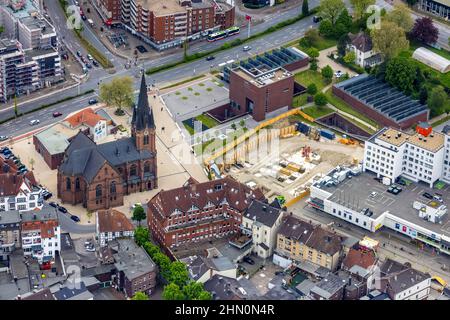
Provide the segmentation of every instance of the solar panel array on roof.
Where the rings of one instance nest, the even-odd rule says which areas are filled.
[[[291,48],[277,48],[270,52],[266,52],[264,53],[239,62],[228,65],[224,67],[223,72],[224,81],[229,82],[230,74],[231,70],[235,69],[240,67],[251,74],[255,77],[257,77],[270,71],[304,59],[307,57],[295,51]]]
[[[368,106],[387,117],[398,123],[417,115],[423,113],[428,110],[427,106],[422,104],[418,101],[411,98],[390,85],[375,77],[364,74],[336,84],[336,87],[344,91],[348,94],[358,99]]]

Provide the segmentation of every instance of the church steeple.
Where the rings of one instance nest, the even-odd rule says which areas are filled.
[[[153,113],[150,107],[148,102],[147,87],[145,78],[145,74],[143,72],[141,83],[139,95],[137,104],[134,109],[133,112],[132,125],[135,130],[139,131],[151,128],[155,128]]]
[[[134,137],[136,146],[138,150],[147,150],[151,152],[156,152],[155,141],[155,125],[153,113],[148,101],[147,88],[145,77],[144,73],[142,77],[139,95],[137,103],[133,110],[132,123],[131,122],[132,137]]]

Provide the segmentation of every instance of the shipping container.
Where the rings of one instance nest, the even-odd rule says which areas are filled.
[[[306,135],[308,135],[310,131],[310,126],[307,124],[302,122],[298,122],[297,125],[297,130],[302,133]]]
[[[320,131],[320,135],[325,138],[332,140],[336,139],[335,138],[335,133],[329,130],[325,129],[321,129]]]

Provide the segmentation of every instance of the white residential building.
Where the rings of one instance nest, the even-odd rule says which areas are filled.
[[[397,177],[402,175],[415,182],[421,181],[427,183],[431,188],[438,179],[444,178],[442,172],[449,172],[446,167],[444,171],[444,155],[449,153],[444,149],[445,141],[449,139],[445,134],[438,132],[432,132],[426,135],[417,132],[414,134],[409,134],[390,128],[384,128],[368,140],[365,145],[363,168],[364,171],[370,171],[376,173],[378,177],[388,177],[393,183]]]
[[[262,258],[268,258],[272,255],[277,243],[277,232],[281,224],[283,215],[283,211],[268,204],[257,200],[254,200],[243,216],[242,225],[243,232],[252,236],[253,246],[253,252]]]
[[[355,63],[363,68],[368,67],[372,67],[382,62],[382,56],[378,53],[373,50],[372,40],[369,35],[362,31],[355,35],[349,34],[350,41],[351,41],[347,48],[355,53]]]
[[[45,206],[40,210],[36,210],[24,212],[21,215],[21,230],[22,246],[24,255],[33,257],[41,264],[49,264],[54,260],[56,253],[61,250],[61,232],[56,209],[49,206]]]
[[[100,246],[105,246],[111,241],[117,238],[132,238],[134,235],[134,227],[130,221],[123,213],[113,209],[107,210],[100,210],[97,212],[96,227],[96,233]]]

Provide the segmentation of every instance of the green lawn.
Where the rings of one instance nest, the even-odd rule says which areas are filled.
[[[308,94],[305,93],[305,94],[300,95],[293,98],[293,107],[298,107],[306,105],[308,102],[307,103],[307,98]]]
[[[306,70],[299,73],[295,74],[295,81],[306,87],[313,83],[316,84],[318,92],[322,90],[326,85],[320,73],[316,71],[310,70]]]
[[[304,112],[309,115],[315,119],[319,118],[326,115],[333,113],[334,111],[330,108],[326,106],[319,107],[315,105],[309,107],[307,107],[301,110]]]
[[[431,123],[432,127],[435,127],[450,120],[450,116],[447,116],[437,121],[432,123],[432,125]]]
[[[373,126],[378,127],[379,127],[377,123],[363,114],[354,109],[341,99],[338,97],[334,96],[332,92],[332,88],[330,88],[324,93],[327,97],[329,103],[333,105],[337,108],[342,111],[350,114],[357,117],[362,120]]]
[[[205,114],[203,114],[196,117],[196,120],[200,121],[206,126],[209,128],[212,128],[218,125],[219,125],[219,121],[218,123],[216,120],[209,116]]]
[[[319,40],[313,44],[312,43],[312,47],[314,47],[320,51],[324,50],[337,45],[337,40],[333,39],[326,38],[322,37],[319,37]],[[297,40],[297,44],[296,44],[299,49],[303,51],[307,50],[308,48],[305,47],[300,45],[298,41]]]

